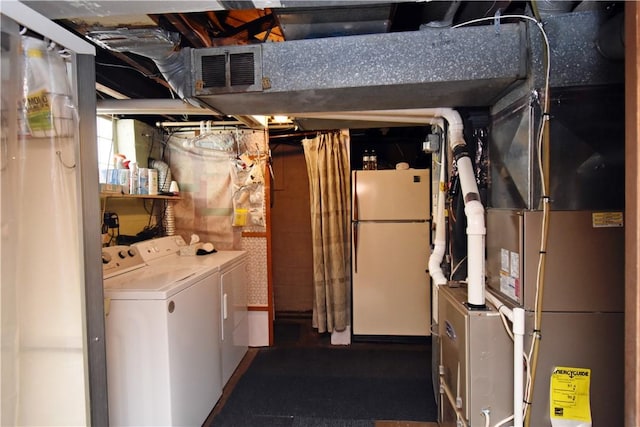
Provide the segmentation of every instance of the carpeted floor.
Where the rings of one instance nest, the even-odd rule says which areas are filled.
[[[430,346],[358,344],[347,346],[331,346],[327,334],[311,335],[304,322],[284,322],[289,324],[278,329],[277,322],[274,331],[276,346],[268,348],[251,349],[245,368],[241,368],[228,394],[216,408],[205,426],[224,426],[348,427],[373,427],[379,424],[375,420],[401,420],[409,425],[428,425],[423,423],[436,421],[436,409],[431,383]]]

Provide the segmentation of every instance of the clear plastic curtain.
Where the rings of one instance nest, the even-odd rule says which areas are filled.
[[[20,76],[12,83],[21,85],[16,100],[8,100],[8,105],[19,106],[16,126],[14,134],[8,134],[2,173],[3,234],[2,295],[2,400],[2,422],[12,425],[87,425],[86,393],[87,369],[85,356],[83,270],[81,249],[80,220],[77,186],[76,142],[77,112],[72,100],[65,62],[58,48],[38,39],[22,36],[22,55],[16,58],[21,64]],[[5,263],[5,254],[11,260]]]
[[[347,148],[349,139],[348,131],[320,134],[315,138],[302,140],[309,179],[313,256],[313,285],[314,293],[312,318],[313,326],[320,332],[343,331],[349,325],[350,311],[350,241],[349,228],[350,218],[349,173],[350,169]]]

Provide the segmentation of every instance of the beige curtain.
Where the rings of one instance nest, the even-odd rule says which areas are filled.
[[[313,279],[314,283],[313,326],[320,332],[342,331],[349,325],[350,313],[350,241],[349,234],[350,212],[349,183],[349,163],[347,151],[349,140],[348,131],[320,134],[315,138],[302,140],[309,179],[313,253]]]

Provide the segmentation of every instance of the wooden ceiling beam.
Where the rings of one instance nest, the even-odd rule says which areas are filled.
[[[185,37],[194,48],[208,47],[212,46],[211,38],[205,26],[183,13],[179,13],[175,14],[171,13],[163,16],[180,32],[183,37]]]

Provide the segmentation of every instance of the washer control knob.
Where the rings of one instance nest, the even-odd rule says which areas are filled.
[[[125,259],[127,256],[127,252],[125,251],[120,251],[119,250],[118,255],[121,259]]]

